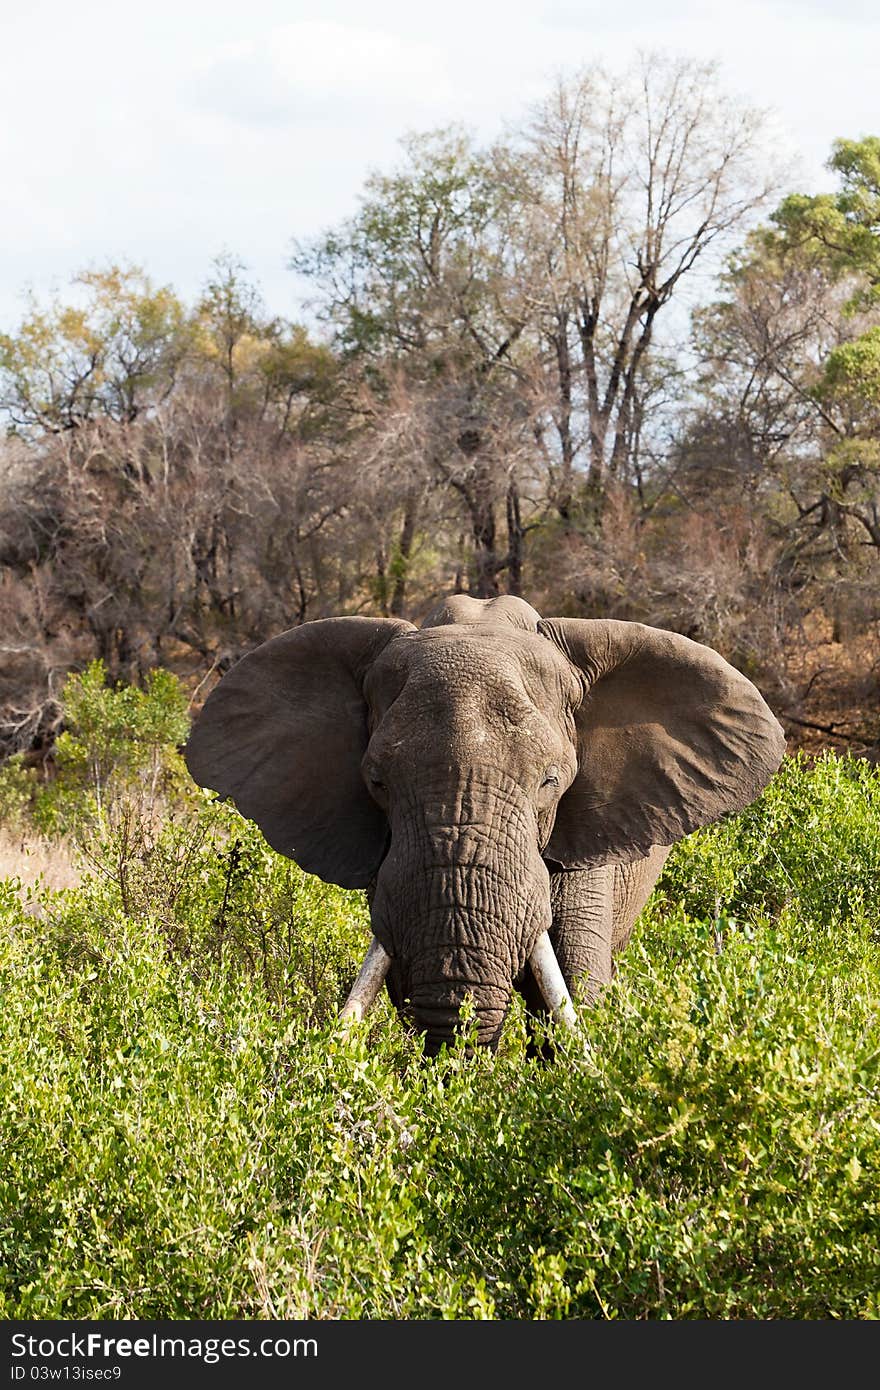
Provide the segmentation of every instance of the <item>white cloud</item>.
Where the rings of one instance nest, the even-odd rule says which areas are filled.
[[[548,0],[543,10],[531,0],[444,0],[443,6],[416,6],[407,0],[321,0],[178,0],[125,8],[109,0],[31,0],[6,14],[0,56],[0,267],[0,329],[16,319],[23,281],[43,288],[89,263],[129,258],[190,296],[197,291],[213,253],[227,245],[252,265],[275,312],[295,312],[295,286],[286,265],[291,236],[307,236],[352,211],[367,169],[393,163],[401,134],[461,120],[489,139],[544,91],[550,74],[599,59],[621,68],[640,47],[721,60],[724,84],[757,105],[777,107],[778,140],[804,152],[801,186],[815,188],[834,137],[878,133],[875,0],[740,0],[736,7],[713,0],[636,0],[616,8],[605,0]]]
[[[307,21],[277,27],[261,38],[227,48],[201,66],[195,78],[194,99],[205,108],[241,122],[280,123],[322,116],[337,120],[341,110],[372,102],[385,109],[429,108],[454,96],[454,89],[444,72],[446,55],[432,45],[384,31],[328,21]]]

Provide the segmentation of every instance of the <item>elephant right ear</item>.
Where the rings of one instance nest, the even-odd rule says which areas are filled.
[[[371,665],[392,639],[415,629],[405,621],[351,617],[314,621],[279,635],[242,659],[221,681],[208,698],[183,752],[193,780],[233,800],[242,815],[256,822],[272,847],[323,879],[350,888],[367,886],[380,864],[388,835],[384,814],[368,793],[359,769],[369,737],[363,681]]]

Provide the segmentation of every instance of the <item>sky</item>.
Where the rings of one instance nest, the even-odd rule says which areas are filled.
[[[555,75],[597,61],[622,71],[640,50],[719,60],[724,86],[750,104],[770,109],[773,144],[795,161],[791,184],[807,191],[834,186],[824,167],[833,139],[880,133],[880,19],[876,0],[723,0],[626,0],[443,0],[443,4],[417,5],[411,0],[323,0],[320,6],[293,0],[151,0],[131,7],[101,0],[29,0],[12,14],[7,0],[0,14],[0,331],[12,331],[22,316],[26,286],[42,297],[66,286],[75,271],[119,261],[141,265],[158,284],[170,283],[190,301],[200,292],[213,256],[226,251],[244,260],[273,313],[296,318],[301,287],[287,268],[293,237],[305,240],[351,213],[369,170],[394,166],[401,135],[461,121],[481,138],[493,138],[544,94]]]

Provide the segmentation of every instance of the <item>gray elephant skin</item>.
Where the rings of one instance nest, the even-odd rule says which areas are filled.
[[[402,620],[346,616],[307,623],[270,640],[240,661],[209,695],[184,752],[193,779],[232,800],[277,850],[328,882],[368,890],[374,939],[389,993],[401,1017],[424,1033],[428,1053],[453,1038],[464,999],[469,995],[479,1043],[495,1046],[515,987],[535,1016],[547,1007],[529,961],[547,931],[568,988],[589,1003],[608,981],[674,841],[746,805],[764,788],[784,755],[784,733],[755,686],[711,649],[672,632],[617,620],[543,619],[522,599],[453,595],[418,628]]]

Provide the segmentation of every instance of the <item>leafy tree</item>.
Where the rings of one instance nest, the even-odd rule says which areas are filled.
[[[169,287],[155,288],[143,271],[136,267],[111,266],[101,271],[84,271],[74,277],[73,286],[79,293],[74,303],[64,303],[57,297],[43,309],[32,296],[28,312],[15,335],[0,334],[0,407],[7,412],[13,428],[26,432],[59,433],[102,418],[131,423],[152,399],[169,391],[187,344],[186,317],[182,303]]]
[[[880,335],[873,279],[878,244],[868,182],[877,141],[838,142],[830,165],[841,173],[844,188],[838,195],[790,196],[729,264],[721,283],[724,296],[694,315],[695,344],[703,365],[695,407],[678,449],[676,479],[687,499],[714,494],[717,507],[723,486],[744,487],[776,538],[775,580],[808,607],[816,603],[832,616],[836,638],[853,623],[861,627],[876,613],[880,554]]]
[[[367,355],[383,365],[389,356],[406,362],[412,376],[430,379],[451,365],[482,367],[507,355],[515,327],[501,298],[505,245],[498,231],[509,195],[499,184],[491,155],[476,148],[468,135],[457,127],[404,138],[402,165],[391,174],[373,173],[366,182],[360,213],[310,246],[298,246],[291,264],[318,284],[325,319],[334,326],[340,343],[348,352]]]
[[[854,308],[869,306],[880,301],[880,137],[872,136],[857,140],[839,139],[834,144],[828,167],[840,176],[839,192],[815,195],[793,194],[784,200],[773,219],[787,245],[803,247],[839,278],[858,280],[852,302]]]
[[[813,259],[834,282],[846,288],[848,297],[843,307],[853,326],[849,338],[834,345],[823,360],[812,392],[825,420],[839,437],[827,451],[829,486],[814,507],[836,532],[839,547],[853,521],[862,543],[880,549],[880,323],[876,322],[880,305],[880,137],[872,136],[857,140],[836,140],[827,166],[839,176],[841,186],[836,194],[792,195],[784,201],[773,219],[783,248]]]
[[[393,396],[398,401],[403,380],[423,426],[419,433],[429,468],[440,485],[458,497],[469,522],[474,554],[473,588],[483,596],[497,591],[499,573],[510,565],[510,543],[506,553],[499,549],[496,511],[500,497],[508,498],[509,540],[519,546],[517,479],[498,437],[508,440],[507,422],[516,421],[517,352],[525,324],[522,305],[511,291],[512,244],[511,189],[500,176],[494,152],[479,150],[465,133],[455,128],[407,138],[401,167],[389,175],[373,174],[367,183],[359,214],[309,247],[299,247],[291,264],[317,284],[326,321],[334,328],[339,347],[354,366],[360,366],[372,402]],[[403,485],[398,554],[407,555],[415,527],[418,486]],[[413,482],[422,471],[419,460],[412,459]]]
[[[297,426],[309,432],[323,416],[323,408],[330,398],[336,375],[336,361],[327,347],[313,342],[304,327],[269,315],[256,286],[247,277],[247,265],[227,252],[214,259],[211,273],[192,316],[195,361],[217,371],[222,382],[227,411],[227,423],[231,428],[245,415],[271,416],[282,432]]]

